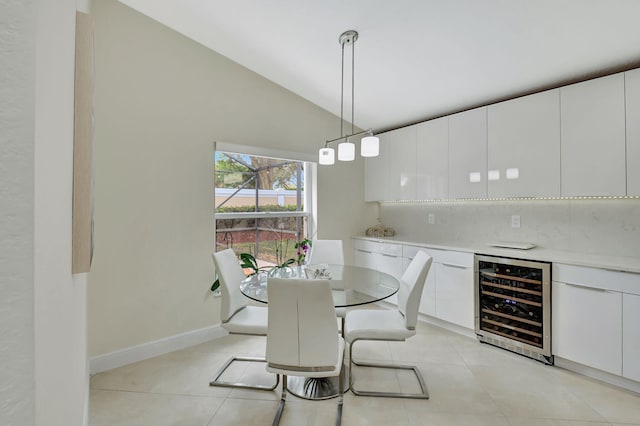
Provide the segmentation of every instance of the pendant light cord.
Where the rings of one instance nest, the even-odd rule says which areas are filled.
[[[343,121],[344,99],[344,43],[342,43],[341,46],[342,50],[341,69],[341,100],[340,123],[340,137],[344,136],[343,127]]]
[[[378,156],[379,150],[379,139],[373,135],[372,129],[362,130],[355,134],[355,43],[358,38],[358,33],[353,30],[349,30],[342,33],[339,38],[341,46],[341,69],[340,112],[340,137],[325,141],[324,148],[320,148],[319,159],[319,164],[334,164],[334,157],[335,149],[330,147],[331,143],[338,142],[338,160],[345,161],[352,161],[356,144],[349,139],[367,134],[368,138],[360,138],[361,145],[361,156],[366,157],[373,157]],[[352,50],[351,57],[351,134],[345,134],[344,118],[345,110],[345,74],[345,44],[350,45]]]
[[[351,100],[352,104],[351,125],[351,134],[355,133],[354,132],[354,103],[355,105],[354,96],[354,88],[355,82],[354,78],[355,74],[355,63],[354,59],[355,55],[355,40],[353,40],[351,48],[352,50],[352,67],[351,71],[352,75],[352,94],[351,92],[352,98]]]

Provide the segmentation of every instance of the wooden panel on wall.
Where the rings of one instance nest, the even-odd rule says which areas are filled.
[[[73,185],[72,244],[72,273],[80,273],[89,272],[91,264],[93,248],[93,138],[94,61],[93,44],[93,24],[90,15],[78,12],[76,18],[75,97],[74,115]]]

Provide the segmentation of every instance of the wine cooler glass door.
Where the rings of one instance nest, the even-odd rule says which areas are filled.
[[[490,337],[484,340],[490,343],[501,342],[500,346],[526,354],[523,350],[550,357],[549,295],[550,285],[550,264],[513,259],[476,256],[476,331],[480,339]]]

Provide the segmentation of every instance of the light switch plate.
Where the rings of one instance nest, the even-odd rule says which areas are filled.
[[[520,215],[512,215],[511,218],[511,227],[514,228],[520,228],[521,224],[521,220]]]
[[[431,213],[429,214],[428,215],[428,224],[429,224],[433,225],[435,222],[435,215]]]

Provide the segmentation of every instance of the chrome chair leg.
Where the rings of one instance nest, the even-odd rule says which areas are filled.
[[[255,357],[243,357],[233,356],[223,365],[209,384],[211,386],[225,387],[246,389],[255,390],[260,390],[273,391],[278,385],[280,380],[279,375],[276,374],[276,380],[274,386],[264,385],[253,385],[245,383],[221,381],[219,379],[228,367],[235,361],[256,362],[264,363],[267,361],[263,358]]]
[[[281,419],[286,401],[286,395],[288,391],[287,388],[287,375],[282,375],[282,393],[281,397],[275,417],[273,421],[272,426],[278,426]]]
[[[272,426],[278,426],[281,419],[286,401],[286,394],[288,393],[287,382],[287,375],[282,375],[282,393],[275,417],[272,423]],[[344,395],[343,391],[344,385],[344,376],[341,370],[341,374],[339,376],[339,394],[338,407],[336,419],[336,426],[341,426],[343,407]]]
[[[349,372],[350,388],[355,395],[362,396],[385,397],[407,398],[420,399],[429,399],[427,387],[422,375],[416,366],[389,364],[383,364],[359,362],[355,361],[353,357],[353,347],[355,342],[359,340],[370,340],[391,341],[388,339],[354,339],[350,344],[349,348],[350,362]],[[417,379],[421,389],[421,393],[401,393],[359,390],[354,387],[355,379],[352,373],[353,371],[353,365],[364,367],[383,368],[391,369],[412,370],[414,373]]]
[[[343,407],[344,395],[343,397],[344,390],[343,392],[344,386],[344,376],[343,371],[341,371],[339,377],[339,395],[338,408],[336,422],[336,426],[341,426],[342,415]],[[344,362],[343,365],[340,370],[344,370]]]

